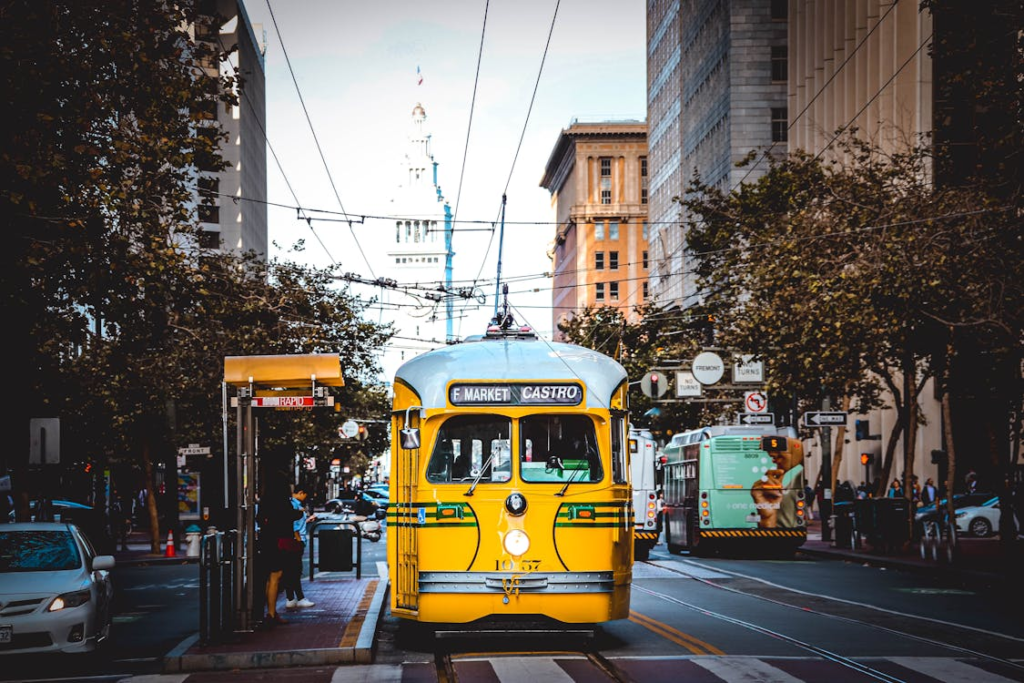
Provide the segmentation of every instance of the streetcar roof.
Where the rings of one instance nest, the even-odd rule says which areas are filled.
[[[627,378],[626,370],[615,360],[601,353],[581,346],[537,339],[484,339],[448,346],[417,356],[400,366],[394,380],[403,382],[417,392],[424,408],[437,408],[446,406],[446,390],[448,382],[454,380],[536,381],[581,381],[586,387],[587,407],[607,408],[612,394]]]

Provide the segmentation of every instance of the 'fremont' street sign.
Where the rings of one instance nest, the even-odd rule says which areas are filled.
[[[838,426],[842,426],[846,424],[848,415],[846,412],[839,411],[835,412],[808,412],[803,414],[803,422],[804,426],[814,428],[819,427]]]
[[[774,413],[741,413],[739,418],[742,425],[774,425]]]

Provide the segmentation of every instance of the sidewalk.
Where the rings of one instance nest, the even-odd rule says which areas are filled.
[[[954,576],[965,582],[978,581],[990,582],[1004,579],[1024,565],[1024,558],[1021,554],[1023,543],[1017,539],[1018,557],[1011,561],[1003,557],[999,538],[980,538],[958,537],[958,554],[952,564],[946,561],[941,551],[938,560],[922,558],[919,543],[915,541],[908,542],[894,552],[889,553],[873,548],[865,541],[860,548],[837,548],[834,536],[831,541],[822,541],[821,520],[815,519],[808,522],[808,537],[800,551],[811,555],[917,572]]]
[[[377,576],[357,579],[348,573],[318,572],[314,581],[303,580],[304,596],[316,604],[312,608],[285,610],[281,601],[278,614],[289,622],[266,630],[236,633],[233,642],[202,645],[197,634],[182,643],[163,658],[163,673],[220,670],[372,663],[377,625],[383,609],[387,585],[387,573],[383,563],[379,563]]]

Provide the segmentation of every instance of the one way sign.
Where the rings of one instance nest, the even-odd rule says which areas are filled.
[[[848,413],[837,410],[836,412],[808,412],[803,414],[803,426],[812,428],[832,426],[841,426],[846,424]]]
[[[774,413],[741,413],[739,417],[740,423],[743,425],[774,425]]]

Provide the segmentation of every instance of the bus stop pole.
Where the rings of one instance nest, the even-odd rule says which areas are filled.
[[[821,481],[823,488],[823,495],[820,512],[821,520],[821,537],[824,542],[832,542],[832,525],[833,503],[832,497],[833,489],[832,484],[833,478],[831,448],[831,428],[827,426],[820,428],[822,452]],[[822,410],[827,412],[830,408],[830,399],[826,396],[822,402]]]

